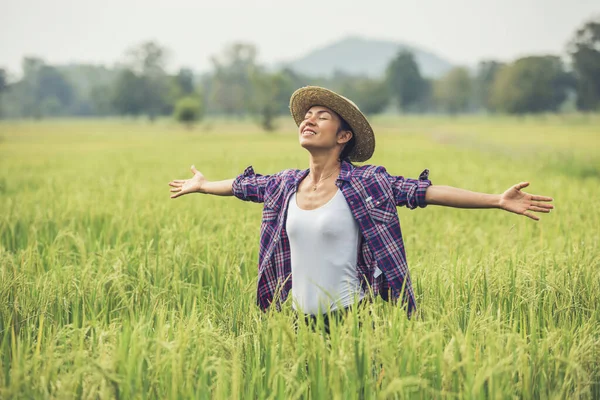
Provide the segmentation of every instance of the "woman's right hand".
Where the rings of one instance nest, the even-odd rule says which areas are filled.
[[[193,164],[190,169],[194,175],[192,178],[184,180],[174,180],[168,183],[172,187],[169,191],[175,193],[169,197],[176,198],[183,195],[191,193],[196,193],[201,192],[203,186],[206,182],[204,175],[197,170]]]

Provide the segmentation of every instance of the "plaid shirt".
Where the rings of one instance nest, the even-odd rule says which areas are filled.
[[[344,161],[336,184],[342,192],[359,226],[361,236],[357,260],[357,272],[364,292],[380,296],[386,301],[399,299],[401,294],[409,315],[416,308],[396,206],[406,206],[411,209],[426,207],[425,193],[431,182],[428,178],[429,171],[425,169],[416,180],[388,174],[384,167],[370,165],[356,166]],[[290,245],[285,227],[289,200],[309,171],[289,169],[270,175],[256,174],[251,165],[233,181],[233,194],[240,199],[264,204],[260,234],[257,304],[262,310],[266,310],[274,300],[279,311],[281,302],[285,301],[292,287]]]

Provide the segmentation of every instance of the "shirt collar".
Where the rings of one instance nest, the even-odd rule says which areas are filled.
[[[354,166],[350,163],[344,160],[341,163],[341,167],[340,174],[337,178],[344,181],[350,181],[350,180]]]

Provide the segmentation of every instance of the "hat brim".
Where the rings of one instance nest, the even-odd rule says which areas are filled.
[[[304,119],[306,112],[313,106],[323,106],[329,108],[335,112],[348,123],[352,131],[356,141],[355,146],[349,155],[350,161],[359,162],[363,162],[371,158],[375,147],[375,139],[373,129],[364,115],[352,101],[330,90],[321,87],[313,86],[306,86],[295,91],[292,95],[290,101],[290,111],[294,120],[298,126]]]

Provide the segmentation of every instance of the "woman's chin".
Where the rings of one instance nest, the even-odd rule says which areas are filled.
[[[310,148],[314,147],[314,145],[310,139],[310,138],[301,137],[299,140],[299,142],[302,147],[307,149]]]

